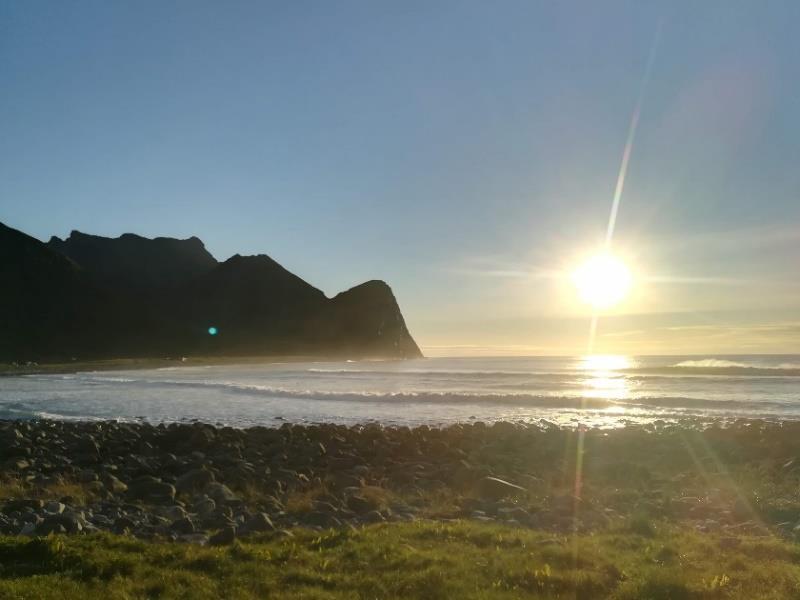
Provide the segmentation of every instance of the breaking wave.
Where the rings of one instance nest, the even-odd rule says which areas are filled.
[[[748,363],[723,359],[711,358],[698,360],[685,360],[670,366],[643,368],[623,369],[623,373],[660,374],[678,374],[732,376],[799,377],[800,377],[800,364],[790,363],[782,363],[778,365],[767,365]]]
[[[536,408],[599,410],[617,408],[645,408],[744,411],[758,410],[777,411],[789,410],[793,408],[784,402],[749,402],[678,396],[647,396],[625,399],[611,399],[602,397],[521,393],[504,393],[408,391],[400,392],[344,391],[299,390],[232,382],[152,380],[126,381],[116,381],[124,385],[203,389],[216,389],[235,394],[240,394],[270,399],[340,402],[358,402],[404,404],[468,404],[472,405],[489,404]]]

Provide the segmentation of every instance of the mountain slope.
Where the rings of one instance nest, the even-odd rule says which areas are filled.
[[[219,264],[198,239],[146,238],[128,233],[114,239],[74,232],[64,241],[54,236],[47,245],[18,231],[2,226],[0,233],[0,274],[7,283],[0,307],[0,359],[19,360],[206,355],[287,354],[327,356],[402,358],[422,356],[408,331],[391,289],[384,282],[371,281],[330,298],[267,256],[235,256]]]
[[[94,333],[97,325],[107,322],[107,296],[93,284],[87,274],[69,258],[50,250],[38,240],[0,223],[0,279],[2,286],[0,297],[0,356],[15,359],[33,359],[58,355],[66,357],[91,351],[99,344]]]

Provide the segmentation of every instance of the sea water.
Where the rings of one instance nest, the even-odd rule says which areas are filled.
[[[111,419],[157,422],[198,421],[235,426],[328,422],[348,424],[379,422],[388,425],[443,425],[456,422],[511,420],[533,422],[543,419],[559,424],[613,427],[632,422],[694,418],[714,419],[763,418],[771,420],[800,419],[800,355],[758,356],[641,356],[436,358],[402,361],[306,362],[213,366],[185,366],[147,370],[88,372],[65,375],[35,375],[0,378],[0,418]]]

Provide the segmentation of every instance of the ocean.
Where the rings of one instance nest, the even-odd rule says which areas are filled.
[[[765,355],[710,357],[684,356],[644,356],[437,358],[402,361],[308,362],[214,366],[180,366],[148,370],[87,372],[65,375],[34,375],[0,378],[0,418],[115,419],[126,421],[175,422],[199,421],[241,427],[257,425],[277,426],[286,422],[302,423],[331,422],[350,424],[377,422],[389,425],[443,425],[458,422],[511,420],[533,422],[543,419],[557,424],[614,427],[659,419],[678,420],[697,416],[708,419],[763,418],[771,420],[800,419],[800,355],[764,356]]]

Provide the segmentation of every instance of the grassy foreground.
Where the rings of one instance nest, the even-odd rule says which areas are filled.
[[[102,534],[88,536],[33,538],[0,538],[0,598],[194,598],[428,598],[614,598],[619,599],[800,598],[800,546],[769,537],[727,537],[697,533],[671,525],[631,522],[603,533],[556,536],[538,531],[475,522],[389,524],[320,533],[298,529],[291,535],[275,533],[222,548],[138,541],[132,538]]]

